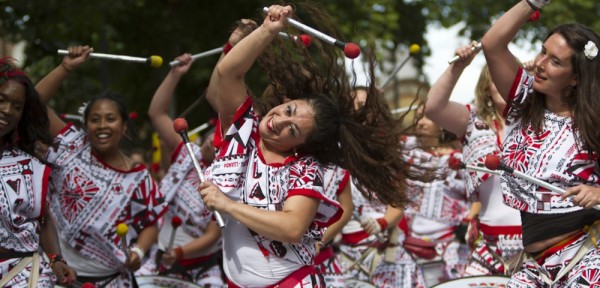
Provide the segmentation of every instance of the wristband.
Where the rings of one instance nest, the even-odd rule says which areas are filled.
[[[179,246],[175,248],[174,247],[173,251],[175,255],[175,257],[177,260],[181,260],[183,257],[183,251],[181,247]]]
[[[227,54],[232,48],[233,47],[231,43],[229,41],[224,45],[223,50],[223,54]]]
[[[383,218],[380,218],[376,219],[376,220],[379,225],[381,229],[381,231],[382,231],[386,230],[388,226],[388,222]]]
[[[139,259],[141,260],[144,259],[145,255],[145,253],[142,249],[137,246],[134,246],[130,248],[130,251],[137,254]]]
[[[51,267],[57,262],[64,262],[62,263],[67,264],[63,257],[61,255],[57,254],[47,254],[48,258],[50,259],[49,264],[50,268]]]

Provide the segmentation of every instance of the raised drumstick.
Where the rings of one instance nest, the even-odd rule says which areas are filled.
[[[187,133],[188,125],[186,120],[182,118],[178,118],[174,120],[173,124],[175,132],[179,133],[183,140],[189,156],[191,159],[198,176],[201,182],[205,182],[205,178],[198,162],[198,161],[194,155],[189,138]],[[225,225],[223,219],[218,211],[213,211],[218,224],[222,229]]]
[[[137,57],[121,55],[101,53],[92,52],[89,55],[90,58],[95,58],[109,60],[114,60],[130,62],[141,63],[147,64],[152,67],[157,68],[161,66],[163,62],[162,57],[154,55],[149,57]],[[60,55],[67,55],[69,54],[68,50],[60,49],[56,52]]]
[[[449,167],[454,170],[465,169],[479,172],[497,175],[501,175],[499,171],[490,170],[485,168],[472,165],[466,165],[465,163],[454,157],[451,157],[448,162]]]

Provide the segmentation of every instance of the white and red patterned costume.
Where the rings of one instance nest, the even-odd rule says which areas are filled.
[[[320,253],[315,256],[315,264],[317,268],[323,275],[325,279],[326,287],[331,288],[346,288],[345,278],[341,264],[331,244],[321,249]],[[323,169],[324,185],[324,194],[331,199],[336,199],[343,191],[348,184],[350,177],[349,172],[337,166],[330,166]]]
[[[471,170],[467,170],[467,192],[471,199],[481,202],[481,210],[479,214],[479,221],[481,237],[476,243],[465,271],[466,276],[506,274],[504,264],[512,257],[522,251],[523,247],[522,243],[520,213],[515,209],[503,204],[502,199],[502,190],[500,184],[500,177],[495,175]],[[465,136],[462,140],[463,146],[463,156],[465,164],[485,168],[485,159],[488,154],[499,155],[501,147],[501,143],[496,130],[498,126],[495,121],[496,127],[490,127],[481,119],[477,115],[477,111],[472,106],[466,105],[470,112],[469,122]]]
[[[369,283],[381,288],[423,288],[425,284],[421,271],[408,253],[401,247],[389,247],[395,250],[395,258],[392,263],[384,261],[386,243],[380,243],[390,237],[390,228],[377,236],[368,234],[363,228],[360,222],[361,219],[370,218],[376,219],[384,216],[388,206],[374,199],[370,202],[351,180],[352,194],[354,206],[354,216],[342,230],[342,239],[340,248],[344,261],[342,261],[343,267],[346,272],[346,278]],[[399,233],[397,243],[402,243],[405,237],[405,233]]]
[[[440,154],[419,148],[417,138],[413,136],[408,136],[402,141],[405,141],[403,156],[406,162],[410,164],[410,172],[424,177],[424,181],[412,179],[407,179],[407,194],[412,204],[406,207],[405,215],[410,236],[434,242],[438,251],[445,263],[445,279],[439,280],[448,280],[461,277],[464,271],[467,257],[470,252],[466,246],[461,244],[455,239],[454,232],[467,215],[469,204],[467,198],[464,171],[451,169],[448,164],[449,159],[453,157],[462,160],[462,155],[459,150],[449,154]]]
[[[146,227],[154,225],[167,209],[162,194],[158,191],[157,186],[144,165],[139,165],[128,171],[123,171],[110,166],[94,155],[86,132],[68,123],[55,139],[55,144],[49,151],[47,160],[55,166],[51,178],[51,211],[55,219],[60,238],[61,248],[64,258],[78,272],[78,276],[89,277],[100,277],[121,274],[105,287],[125,287],[130,285],[130,275],[124,266],[126,257],[122,250],[116,231],[117,225],[121,223],[128,225],[127,244],[135,243],[140,232]]]
[[[316,216],[299,243],[282,243],[255,233],[227,214],[223,215],[226,226],[223,230],[223,249],[224,269],[230,283],[230,287],[240,286],[247,287],[264,287],[278,283],[294,272],[312,266],[315,253],[315,242],[322,238],[326,226],[338,220],[342,213],[341,208],[336,201],[328,198],[323,194],[323,178],[321,165],[312,157],[303,156],[299,158],[293,156],[286,158],[285,163],[265,164],[261,151],[257,147],[260,140],[258,129],[259,121],[253,110],[249,96],[236,112],[231,126],[224,137],[219,129],[215,135],[215,145],[218,151],[216,158],[205,172],[207,179],[211,181],[233,200],[261,209],[272,211],[280,211],[288,197],[299,195],[320,200]],[[298,280],[295,285],[309,285],[301,287],[322,287],[323,283],[317,280],[313,272]]]
[[[160,229],[157,248],[162,251],[166,251],[173,229],[171,222],[175,215],[182,220],[182,224],[176,229],[173,247],[183,246],[194,240],[203,236],[208,225],[212,220],[213,213],[205,206],[200,195],[197,190],[200,180],[184,143],[182,141],[175,149],[171,158],[171,165],[160,183],[160,191],[165,196],[165,200],[170,206],[164,218],[164,223]],[[199,286],[220,287],[224,285],[222,278],[222,270],[219,265],[222,241],[218,240],[210,247],[202,252],[194,255],[186,255],[186,259],[182,260],[175,266],[167,271],[160,272],[155,261],[156,257],[152,255],[144,265],[147,274],[143,273],[136,273],[136,275],[163,275],[193,282]],[[202,170],[206,169],[199,147],[194,144],[190,144]]]
[[[546,110],[542,131],[536,133],[531,126],[523,126],[520,120],[515,118],[515,106],[524,101],[530,95],[534,78],[520,69],[511,89],[506,114],[507,123],[502,157],[502,162],[511,168],[564,189],[581,184],[600,187],[600,168],[598,164],[598,155],[594,153],[591,159],[580,135],[574,127],[573,118],[560,116]],[[596,287],[600,284],[600,249],[591,249],[563,278],[555,279],[555,275],[570,262],[576,252],[590,234],[584,233],[579,237],[563,245],[539,261],[540,267],[536,268],[533,261],[528,261],[522,270],[512,276],[509,287]],[[501,179],[504,203],[527,214],[543,214],[547,216],[557,215],[563,217],[593,210],[586,210],[579,206],[574,205],[570,199],[561,200],[561,195],[517,177],[505,173]],[[556,284],[546,286],[540,277],[541,272],[546,275]],[[531,231],[523,220],[523,241]],[[591,214],[586,221],[598,220],[598,214]],[[581,228],[580,223],[573,223],[571,229]],[[552,227],[547,227],[550,234]]]
[[[17,148],[11,148],[4,146],[0,156],[0,247],[13,252],[27,254],[40,253],[40,221],[44,214],[44,207],[50,173],[51,169],[30,155]],[[38,281],[36,287],[54,287],[55,277],[47,262],[40,257],[41,262]],[[31,262],[3,287],[27,287],[32,267]],[[22,258],[13,258],[3,259],[0,253],[0,278],[4,277]]]

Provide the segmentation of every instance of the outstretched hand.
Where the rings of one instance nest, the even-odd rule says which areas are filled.
[[[75,69],[89,58],[89,54],[93,52],[93,48],[86,45],[84,46],[74,46],[68,48],[68,54],[64,56],[61,65],[69,72]]]
[[[565,193],[561,197],[563,200],[573,195],[572,201],[574,204],[585,208],[591,208],[596,205],[600,204],[600,187],[594,187],[586,185],[579,185],[577,186],[571,187],[565,190]]]

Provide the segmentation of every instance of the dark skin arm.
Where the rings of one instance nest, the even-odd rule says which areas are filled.
[[[44,219],[41,226],[40,241],[43,251],[48,255],[54,254],[57,255],[62,255],[58,239],[58,235],[54,221],[49,212],[47,204],[44,210],[45,212]],[[55,261],[51,267],[57,278],[57,282],[62,285],[69,285],[73,283],[77,276],[76,271],[61,261]]]

